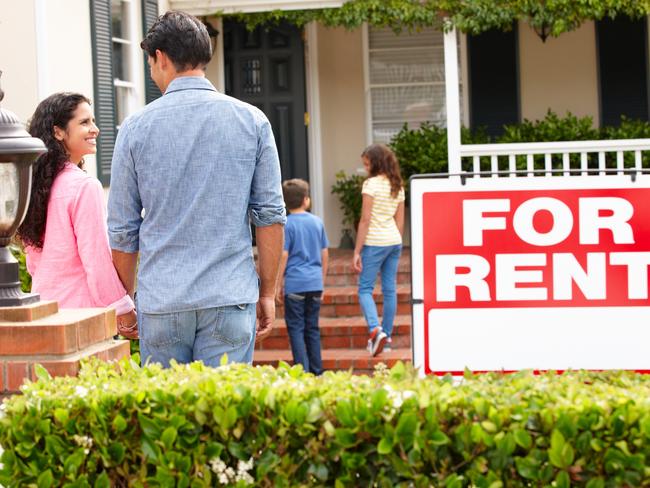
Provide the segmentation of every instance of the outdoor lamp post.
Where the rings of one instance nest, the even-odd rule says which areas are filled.
[[[19,265],[7,247],[12,237],[24,218],[27,210],[30,196],[31,186],[32,163],[38,156],[47,151],[46,147],[40,139],[31,137],[19,121],[15,114],[0,107],[0,307],[27,305],[39,301],[39,295],[34,293],[26,294],[21,291],[19,276]],[[0,103],[5,96],[0,86]]]

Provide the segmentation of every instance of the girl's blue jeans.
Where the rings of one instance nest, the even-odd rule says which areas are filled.
[[[402,245],[384,246],[372,246],[364,245],[361,252],[362,268],[359,279],[358,291],[361,308],[370,331],[380,325],[389,338],[391,337],[397,305],[396,280],[399,261]],[[383,306],[382,323],[380,324],[377,311],[377,307],[372,295],[378,272],[381,276],[381,288],[383,296]]]

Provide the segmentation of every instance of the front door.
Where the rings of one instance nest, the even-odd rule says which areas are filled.
[[[308,180],[308,166],[305,91],[304,48],[301,30],[294,26],[286,24],[248,31],[243,24],[225,19],[223,26],[224,33],[225,87],[226,94],[256,106],[264,112],[272,125],[281,163],[282,179],[297,178]]]

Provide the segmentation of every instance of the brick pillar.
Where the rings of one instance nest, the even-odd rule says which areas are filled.
[[[56,302],[51,301],[16,307],[0,307],[0,397],[17,392],[25,379],[35,379],[34,364],[41,364],[52,376],[74,375],[78,373],[81,359],[92,356],[105,360],[119,359],[130,354],[129,341],[112,339],[116,331],[116,312],[111,309],[71,309],[59,310]]]

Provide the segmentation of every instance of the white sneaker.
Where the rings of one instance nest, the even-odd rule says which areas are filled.
[[[387,334],[378,326],[378,330],[375,334],[374,338],[372,342],[371,354],[373,357],[381,353],[386,343],[387,339]]]

